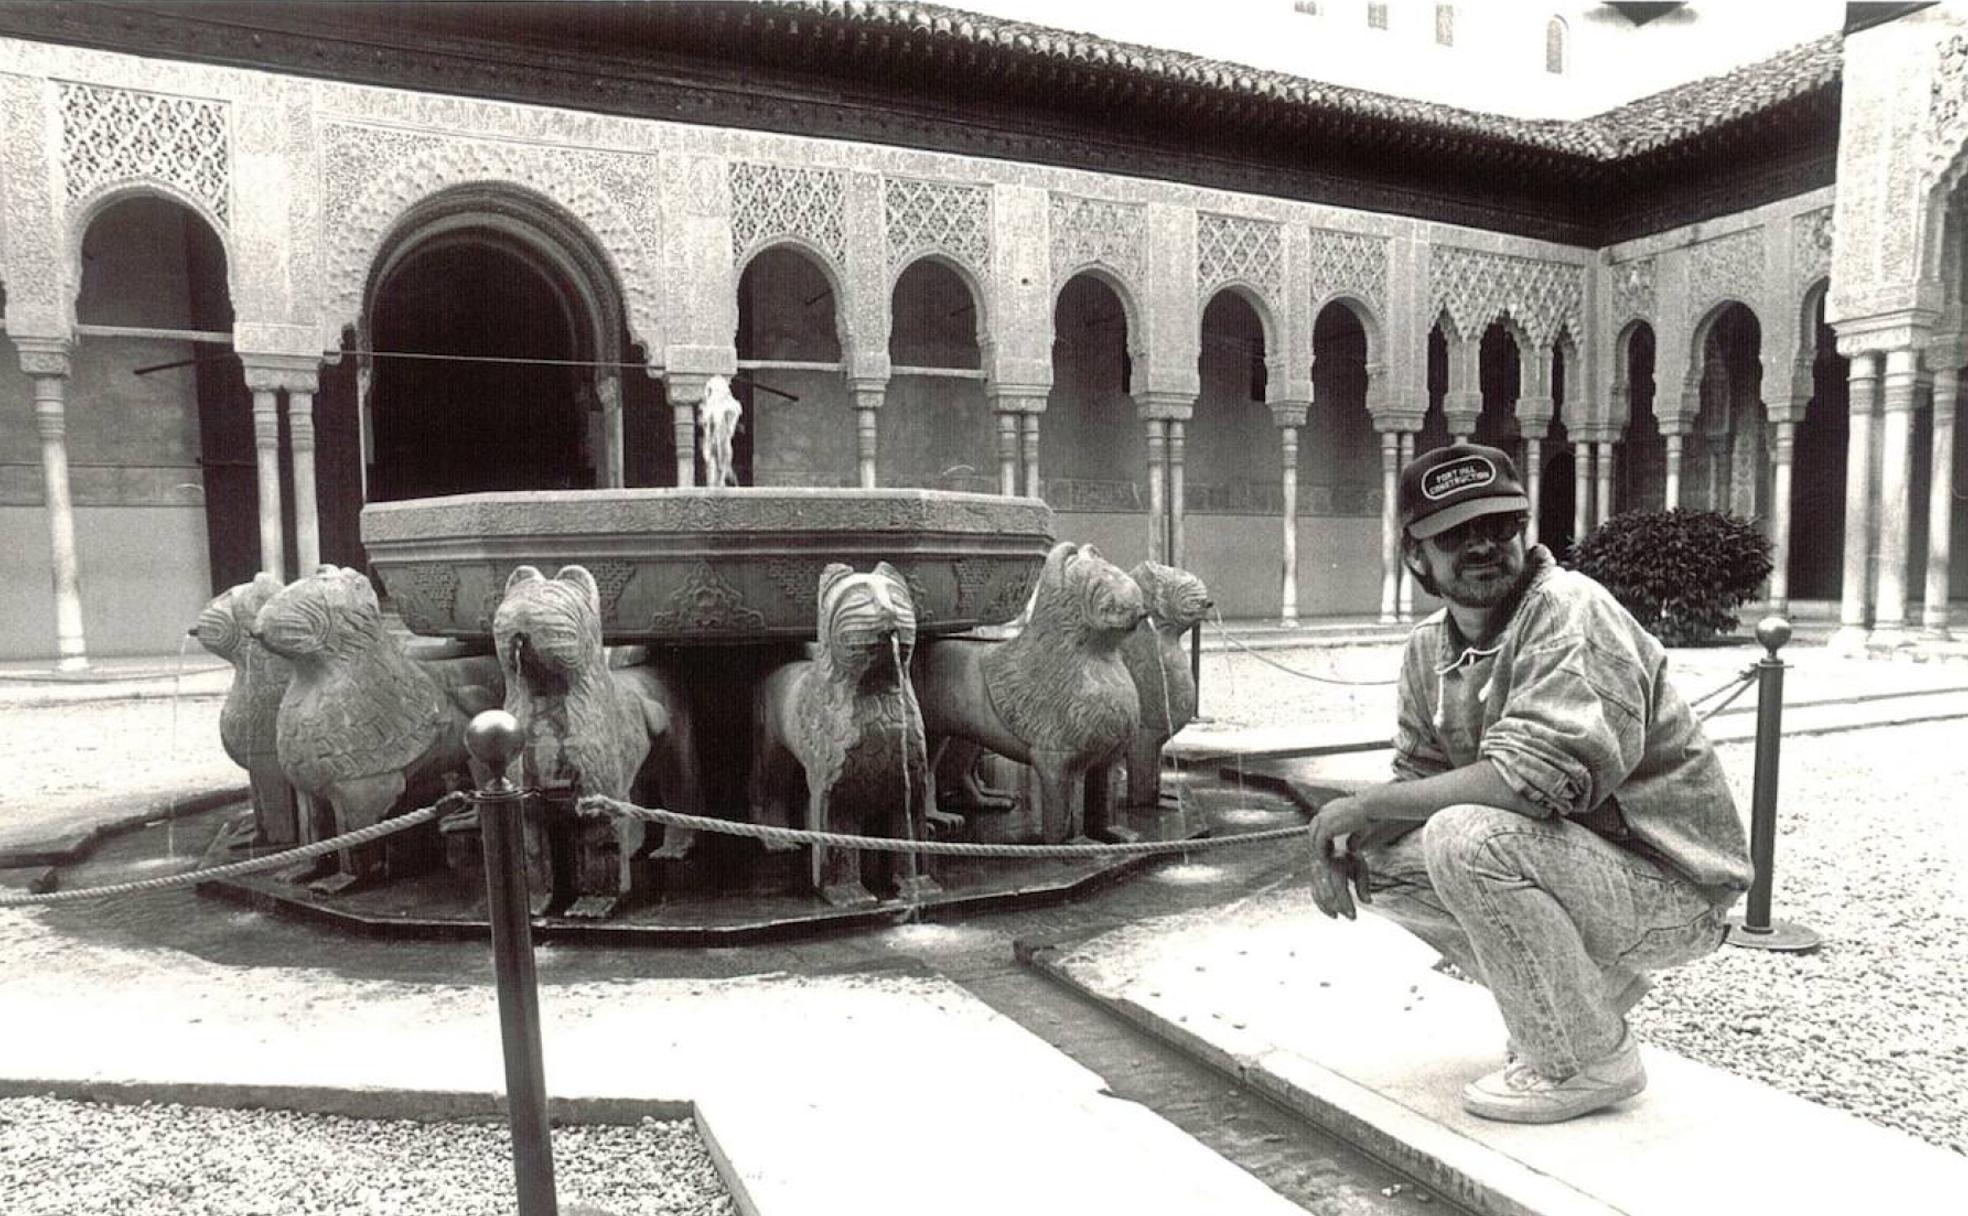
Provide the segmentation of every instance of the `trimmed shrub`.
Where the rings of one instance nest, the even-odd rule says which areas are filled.
[[[1605,585],[1642,625],[1668,645],[1684,645],[1704,641],[1739,627],[1736,610],[1751,598],[1772,569],[1770,543],[1748,522],[1719,511],[1677,509],[1661,512],[1631,512],[1614,516],[1592,531],[1573,551],[1571,566]]]

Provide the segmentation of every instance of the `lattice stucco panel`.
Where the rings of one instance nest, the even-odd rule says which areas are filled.
[[[1833,208],[1825,207],[1795,217],[1792,226],[1792,263],[1796,285],[1800,290],[1831,272],[1833,233]]]
[[[1050,242],[1054,283],[1058,283],[1061,276],[1090,263],[1098,263],[1112,269],[1138,291],[1145,277],[1147,215],[1140,205],[1054,193],[1050,199]]]
[[[981,276],[990,266],[992,217],[988,187],[891,177],[882,179],[887,248],[887,264],[891,274],[925,254],[938,253],[954,258]]]
[[[1354,293],[1384,317],[1391,246],[1388,238],[1315,228],[1310,232],[1309,269],[1315,298],[1324,298],[1338,292]]]
[[[1763,232],[1757,227],[1693,246],[1690,252],[1690,317],[1699,318],[1724,299],[1752,304],[1761,297],[1764,267]]]
[[[1636,318],[1652,321],[1657,317],[1656,284],[1657,267],[1654,257],[1646,257],[1613,264],[1607,269],[1607,279],[1610,285],[1613,317],[1616,327]]]
[[[102,187],[121,181],[165,182],[204,204],[220,222],[230,223],[230,147],[227,106],[220,102],[60,81],[58,89],[67,200],[72,207]]]
[[[733,260],[740,263],[753,251],[772,240],[790,236],[802,238],[831,257],[837,266],[845,266],[847,242],[845,203],[847,191],[846,174],[843,170],[734,162],[729,167]]]
[[[1538,346],[1547,345],[1563,327],[1581,336],[1584,268],[1559,262],[1438,245],[1431,248],[1431,277],[1436,311],[1446,310],[1464,338],[1478,338],[1489,324],[1506,314],[1514,317]]]
[[[1273,307],[1283,294],[1283,233],[1278,223],[1204,211],[1197,215],[1197,278],[1202,297],[1207,300],[1214,291],[1227,282],[1240,281],[1258,287]]]
[[[327,320],[337,327],[358,317],[369,270],[390,227],[418,202],[455,185],[509,182],[555,204],[579,221],[612,264],[632,334],[639,341],[660,347],[662,330],[653,284],[660,278],[652,250],[662,248],[654,157],[643,154],[459,138],[342,123],[325,124],[321,137],[325,184],[322,223],[326,235],[329,288]]]

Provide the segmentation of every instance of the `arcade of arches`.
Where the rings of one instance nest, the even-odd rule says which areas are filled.
[[[711,376],[727,376],[744,410],[735,450],[740,481],[750,485],[909,486],[1044,497],[1063,536],[1094,542],[1123,567],[1153,556],[1200,573],[1227,618],[1411,617],[1429,608],[1401,568],[1391,498],[1397,468],[1419,451],[1463,437],[1511,450],[1533,489],[1535,537],[1561,552],[1612,513],[1680,504],[1757,519],[1779,555],[1765,598],[1773,608],[1834,618],[1861,645],[1946,637],[1968,574],[1950,555],[1968,526],[1952,476],[1967,455],[1952,418],[1967,339],[1954,169],[1907,195],[1882,157],[1840,168],[1839,179],[1713,219],[1592,248],[1256,194],[903,147],[886,148],[486,101],[462,111],[440,95],[0,39],[34,88],[8,109],[8,137],[67,165],[65,181],[8,181],[0,400],[0,517],[11,658],[172,650],[200,602],[263,568],[290,578],[321,560],[360,566],[363,503],[486,490],[688,485],[698,481],[693,410]],[[1951,38],[1959,19],[1936,13],[1846,40],[1845,119],[1867,101],[1872,59]],[[86,163],[53,131],[109,112],[178,155]],[[305,117],[251,158],[229,142],[267,110]],[[1968,141],[1924,114],[1880,114],[1886,139]],[[1897,267],[1874,257],[1868,235],[1897,222],[1927,241]],[[178,94],[214,108],[204,123],[153,100]]]

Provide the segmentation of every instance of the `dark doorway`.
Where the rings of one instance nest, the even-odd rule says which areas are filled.
[[[582,387],[593,378],[591,369],[571,364],[580,358],[562,299],[544,274],[516,253],[481,241],[436,243],[402,260],[377,292],[371,330],[375,359],[370,401],[374,454],[368,469],[368,500],[377,501],[499,490],[590,488],[595,484],[594,459],[588,451],[589,405]]]
[[[1568,443],[1559,431],[1545,450],[1554,453],[1544,462],[1538,508],[1538,539],[1561,561],[1567,560],[1577,539],[1574,534],[1576,502],[1575,460]]]

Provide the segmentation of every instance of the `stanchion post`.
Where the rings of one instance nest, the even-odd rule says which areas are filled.
[[[1750,848],[1755,873],[1743,916],[1732,916],[1727,941],[1742,948],[1795,952],[1816,949],[1821,939],[1817,933],[1798,924],[1771,920],[1775,836],[1784,663],[1776,653],[1791,639],[1791,626],[1782,616],[1769,616],[1759,622],[1755,634],[1767,653],[1755,666],[1758,683],[1758,708],[1753,779]]]
[[[525,795],[506,774],[524,745],[517,719],[502,710],[488,710],[474,717],[466,732],[467,749],[489,774],[472,796],[480,829],[506,1077],[519,1216],[558,1216],[547,1111],[535,966],[531,940],[529,899],[521,849],[520,815]]]

